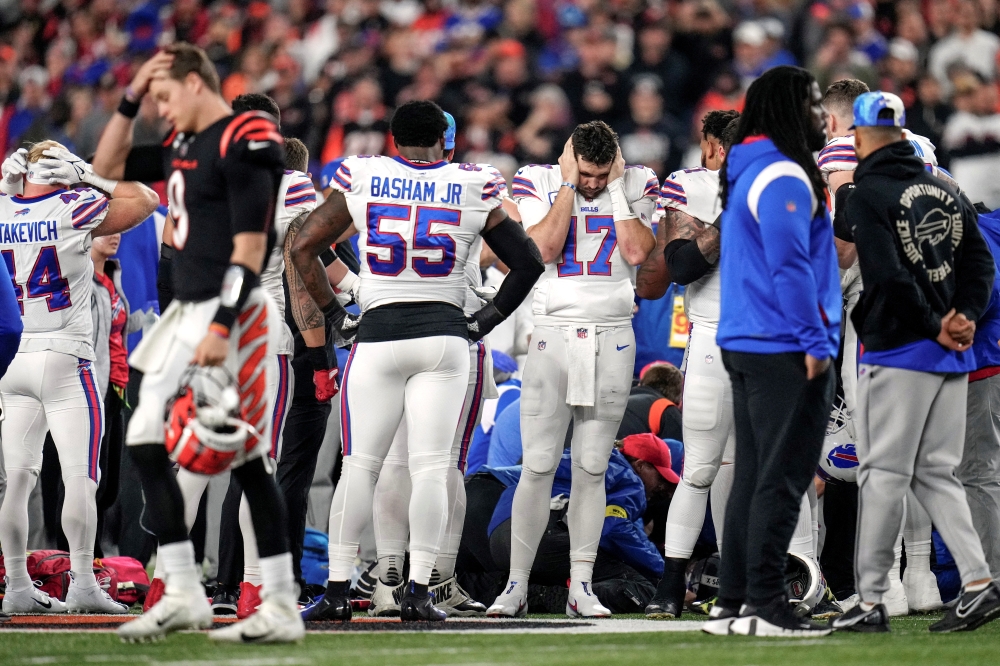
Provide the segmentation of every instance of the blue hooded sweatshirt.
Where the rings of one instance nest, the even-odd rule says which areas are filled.
[[[995,277],[989,302],[986,309],[978,320],[972,348],[975,358],[977,369],[1000,366],[1000,299],[1000,268],[995,268]],[[979,229],[994,257],[1000,257],[1000,210],[979,215]]]
[[[817,201],[804,169],[780,153],[771,140],[764,137],[750,137],[741,144],[733,146],[727,158],[728,204],[722,215],[720,270],[721,278],[721,313],[717,341],[723,350],[762,354],[804,352],[820,359],[837,356],[841,317],[841,290],[832,226],[824,203],[816,215]]]

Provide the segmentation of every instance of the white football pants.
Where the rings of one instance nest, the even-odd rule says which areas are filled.
[[[448,516],[447,476],[452,456],[452,447],[469,379],[469,343],[461,337],[445,335],[385,342],[356,342],[345,368],[341,397],[341,410],[344,456],[343,472],[335,491],[330,513],[329,580],[349,581],[358,550],[360,535],[373,515],[373,495],[378,477],[404,413],[408,432],[408,464],[412,486],[412,500],[409,506],[410,542],[410,579],[419,584],[428,584],[437,557]]]
[[[596,351],[595,403],[593,407],[571,406],[566,403],[569,376],[568,337],[574,334],[571,328],[537,326],[533,331],[523,375],[520,412],[523,455],[522,473],[514,495],[512,511],[511,581],[527,582],[540,539],[549,520],[551,490],[555,472],[560,461],[570,419],[574,425],[572,444],[572,487],[567,517],[570,536],[570,559],[571,577],[574,582],[591,582],[606,510],[605,474],[616,434],[627,405],[635,359],[635,336],[630,326],[597,328]]]
[[[99,476],[98,462],[104,427],[103,394],[96,381],[92,361],[54,351],[18,352],[0,383],[0,390],[5,416],[0,429],[7,480],[6,494],[0,512],[0,536],[7,574],[12,588],[21,591],[32,585],[25,566],[28,534],[28,500],[41,468],[45,434],[50,431],[58,454],[65,490],[62,518],[62,526],[69,544],[72,571],[78,582],[88,583],[93,577],[93,553],[97,524],[96,493]]]

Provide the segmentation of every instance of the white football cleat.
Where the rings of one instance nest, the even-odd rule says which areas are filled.
[[[894,617],[905,616],[909,614],[909,606],[906,591],[899,576],[899,570],[893,567],[888,573],[890,588],[882,597],[882,602],[886,607],[889,617]]]
[[[435,596],[435,606],[450,616],[461,617],[471,617],[484,615],[487,609],[484,605],[473,599],[458,584],[457,580],[454,576],[429,589]]]
[[[397,586],[392,586],[378,579],[375,584],[375,588],[370,600],[370,605],[367,612],[370,617],[399,617],[400,613],[400,602],[405,591],[405,582],[400,582]]]
[[[7,586],[2,605],[2,612],[9,614],[42,614],[65,613],[67,609],[65,604],[58,599],[50,596],[33,585],[30,589],[19,591],[14,591],[9,586],[9,579],[7,579]]]
[[[739,618],[739,613],[716,604],[712,606],[709,614],[709,618],[702,626],[702,631],[708,634],[722,636],[730,634],[730,626]]]
[[[123,642],[143,642],[160,640],[170,632],[187,629],[209,629],[213,622],[213,613],[203,587],[199,584],[186,588],[173,588],[168,584],[167,589],[162,598],[148,611],[135,620],[124,623],[117,631]]]
[[[113,600],[107,592],[97,584],[90,587],[84,587],[77,583],[76,579],[72,577],[65,602],[68,613],[77,613],[124,614],[128,613],[128,606]]]
[[[515,581],[508,581],[503,591],[486,611],[487,617],[509,617],[522,618],[526,616],[528,611],[527,602],[527,584]]]
[[[612,615],[611,611],[600,603],[597,597],[591,592],[592,582],[574,582],[570,585],[566,608],[566,615],[571,618],[583,617],[588,618],[606,618]]]
[[[212,631],[208,635],[214,641],[243,643],[289,643],[301,641],[305,634],[304,622],[298,609],[296,598],[292,595],[269,595],[265,592],[261,603],[256,612],[246,619],[226,627]]]
[[[841,608],[845,615],[852,609],[860,603],[860,596],[856,593],[838,602]]]
[[[935,575],[929,570],[918,570],[908,567],[902,577],[902,582],[905,592],[909,610],[915,613],[928,613],[942,609],[943,604]]]

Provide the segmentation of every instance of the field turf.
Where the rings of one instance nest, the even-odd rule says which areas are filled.
[[[779,666],[850,665],[876,666],[902,664],[934,665],[943,664],[1000,664],[1000,621],[968,634],[932,635],[926,631],[933,617],[921,616],[894,620],[891,635],[836,634],[820,639],[769,639],[746,637],[712,637],[698,632],[583,634],[436,635],[432,633],[312,633],[298,646],[219,646],[197,633],[175,634],[162,642],[144,645],[123,645],[113,633],[83,632],[30,632],[0,631],[0,664],[169,664],[173,666],[291,666],[317,664],[356,664],[360,666],[452,664],[497,665],[510,664],[631,666],[640,664],[716,666],[739,665]]]

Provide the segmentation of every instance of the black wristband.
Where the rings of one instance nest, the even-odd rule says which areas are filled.
[[[330,304],[320,309],[324,316],[325,321],[335,329],[339,329],[340,325],[347,316],[347,312],[340,304],[335,295]]]
[[[160,251],[160,255],[162,259],[168,260],[172,260],[176,254],[176,249],[171,246],[161,242]]]
[[[337,255],[335,253],[331,248],[327,248],[320,253],[319,257],[324,266],[327,267],[333,263],[337,259]]]
[[[120,114],[130,119],[134,119],[137,115],[140,107],[140,103],[131,101],[125,96],[123,96],[121,101],[117,110]]]
[[[330,370],[330,360],[325,347],[307,347],[306,357],[313,372]]]
[[[238,264],[230,264],[226,271],[223,282],[218,309],[212,322],[231,330],[236,321],[238,315],[245,305],[251,291],[259,285],[259,276],[248,268]]]

